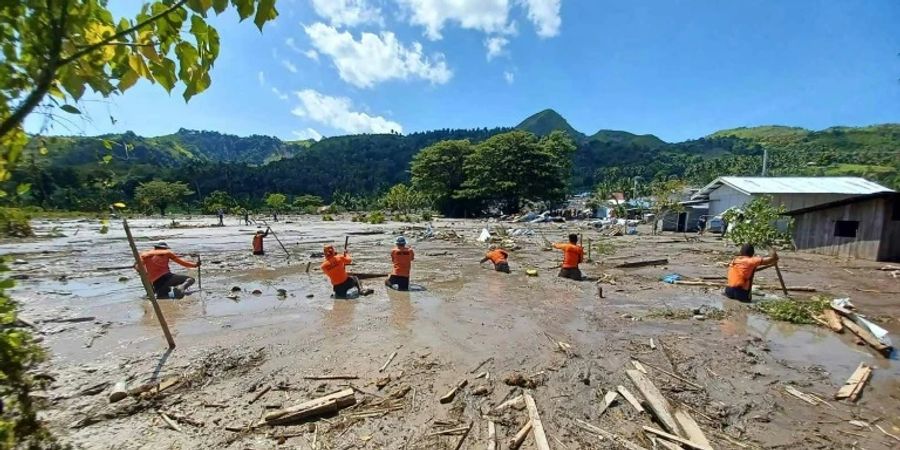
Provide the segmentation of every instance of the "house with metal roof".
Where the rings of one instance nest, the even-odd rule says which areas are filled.
[[[774,204],[784,206],[787,211],[799,210],[855,197],[894,191],[888,188],[860,177],[749,177],[726,176],[718,178],[701,189],[691,196],[691,200],[701,200],[709,202],[709,216],[716,216],[733,207],[739,207],[756,197],[766,195],[772,197]]]

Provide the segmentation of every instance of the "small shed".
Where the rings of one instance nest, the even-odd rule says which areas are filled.
[[[707,202],[701,200],[699,201],[689,200],[680,203],[684,209],[681,212],[669,211],[665,213],[662,219],[662,230],[676,232],[695,232],[699,231],[698,223],[701,217],[708,216],[709,206]]]
[[[725,176],[718,178],[692,195],[690,200],[703,200],[709,203],[709,215],[716,216],[733,207],[739,207],[759,196],[766,195],[771,196],[775,205],[783,205],[787,211],[816,206],[859,196],[892,191],[888,188],[860,177],[747,177]]]
[[[785,214],[795,219],[793,235],[797,249],[825,255],[856,258],[879,261],[900,261],[900,193],[890,192],[862,195],[820,205],[790,211]]]

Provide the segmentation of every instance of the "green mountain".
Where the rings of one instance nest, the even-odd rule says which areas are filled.
[[[623,144],[633,144],[646,147],[657,148],[665,146],[666,142],[651,134],[637,135],[626,131],[610,130],[600,130],[586,139],[593,141]]]
[[[527,118],[515,127],[517,129],[531,132],[539,136],[544,136],[549,134],[553,131],[564,131],[571,137],[578,142],[583,141],[586,137],[584,134],[576,130],[558,113],[552,109],[546,109]]]
[[[167,136],[143,137],[130,133],[89,137],[60,136],[34,139],[5,189],[13,193],[18,183],[31,183],[31,190],[21,202],[52,208],[96,209],[118,199],[130,199],[137,184],[154,179],[188,182],[199,198],[217,190],[226,191],[251,205],[272,191],[290,195],[313,194],[329,200],[337,196],[372,197],[397,183],[409,181],[410,161],[422,148],[443,140],[466,139],[477,143],[511,128],[447,129],[401,135],[392,134],[340,136],[314,141],[286,141],[266,136],[241,137],[213,132],[182,130]],[[517,128],[544,135],[558,129],[566,132],[576,140],[570,190],[580,192],[603,185],[605,189],[630,190],[637,176],[644,186],[653,180],[676,176],[698,186],[724,175],[760,175],[764,151],[768,151],[770,175],[836,176],[843,175],[862,176],[894,188],[900,188],[900,124],[829,128],[821,131],[775,126],[723,130],[702,138],[669,144],[652,135],[638,135],[623,131],[602,130],[589,137],[573,129],[565,119],[550,109],[527,118]]]

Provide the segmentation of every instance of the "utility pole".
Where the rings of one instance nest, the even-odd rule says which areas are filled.
[[[763,162],[762,165],[762,174],[761,176],[765,177],[767,174],[768,150],[764,148]]]

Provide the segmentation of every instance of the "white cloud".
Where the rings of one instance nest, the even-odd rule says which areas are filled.
[[[293,129],[292,134],[296,136],[298,139],[305,140],[311,139],[317,141],[321,140],[323,136],[316,130],[312,128],[308,128],[298,131]]]
[[[331,97],[311,89],[306,89],[295,93],[300,102],[298,106],[292,110],[293,114],[299,117],[308,119],[352,134],[367,133],[389,133],[394,131],[402,134],[402,126],[395,122],[387,120],[380,116],[371,116],[366,113],[352,110],[353,106],[350,99],[343,97]]]
[[[260,86],[264,87],[266,84],[265,76],[264,72],[260,71],[258,73],[258,79]]]
[[[504,53],[504,47],[510,42],[507,38],[500,36],[496,36],[488,38],[484,41],[484,44],[487,49],[487,59],[490,60]]]
[[[506,84],[510,84],[514,83],[515,79],[515,75],[513,72],[509,71],[505,71],[503,75],[505,80],[508,83]]]
[[[318,15],[328,20],[332,26],[346,26],[351,27],[366,23],[375,23],[382,24],[383,22],[380,9],[374,6],[372,0],[312,0],[312,4],[313,8]]]
[[[298,69],[293,63],[286,59],[282,59],[281,62],[282,66],[283,66],[289,71],[293,73],[297,73]]]
[[[457,22],[462,28],[478,30],[488,33],[512,33],[515,27],[509,21],[510,0],[396,0],[408,15],[411,24],[425,27],[425,35],[432,40],[442,39],[441,31],[446,22]]]
[[[271,90],[275,96],[281,100],[286,100],[288,99],[288,95],[282,92],[277,88],[273,86]]]
[[[294,38],[290,37],[285,40],[285,45],[291,49],[292,50],[298,53],[302,53],[303,51],[297,46],[295,41]]]
[[[306,50],[308,51],[303,52],[304,56],[305,56],[310,59],[317,62],[319,61],[319,53],[312,49]]]
[[[553,37],[559,34],[559,29],[561,25],[560,11],[561,5],[561,0],[519,0],[527,10],[527,17],[535,26],[538,35],[543,38]]]
[[[391,79],[422,79],[438,84],[446,83],[452,76],[452,72],[447,66],[443,54],[436,53],[429,57],[424,54],[422,45],[415,41],[409,47],[399,42],[393,32],[384,32],[379,35],[371,33],[362,33],[357,41],[351,33],[339,31],[322,23],[316,23],[304,28],[313,45],[321,54],[329,56],[337,68],[340,78],[354,86],[366,88]]]

